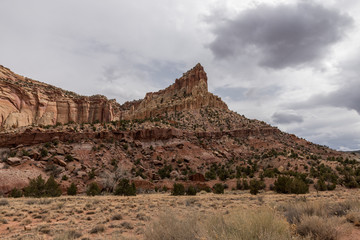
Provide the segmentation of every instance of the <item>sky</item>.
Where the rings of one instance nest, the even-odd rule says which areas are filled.
[[[232,110],[247,117],[264,121],[285,131],[319,144],[339,150],[353,150],[360,149],[360,20],[360,1],[356,0],[206,0],[152,0],[127,1],[123,0],[65,0],[59,1],[37,0],[0,0],[0,64],[22,75],[85,95],[102,94],[121,103],[131,100],[143,98],[147,92],[156,91],[168,86],[199,62],[203,65],[208,75],[209,90],[222,98]]]

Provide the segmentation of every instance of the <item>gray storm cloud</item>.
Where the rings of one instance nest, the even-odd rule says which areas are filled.
[[[215,36],[214,40],[209,46],[216,58],[241,57],[251,54],[259,57],[259,65],[275,69],[279,69],[289,67],[295,67],[322,59],[328,52],[330,46],[342,39],[346,31],[352,24],[352,19],[348,16],[342,14],[334,9],[328,9],[320,5],[306,2],[290,5],[280,5],[272,6],[263,4],[255,8],[242,11],[236,18],[226,20],[215,26],[213,32]]]
[[[309,108],[315,106],[329,106],[345,108],[356,111],[360,116],[360,96],[359,92],[360,86],[360,82],[352,82],[341,87],[336,91],[332,92],[328,94],[315,95],[305,102],[297,104],[293,104],[293,107],[302,108]]]
[[[303,117],[293,113],[285,113],[277,112],[273,114],[272,119],[274,123],[279,124],[284,124],[299,123],[303,122]]]

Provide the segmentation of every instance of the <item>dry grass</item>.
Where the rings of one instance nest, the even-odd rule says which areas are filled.
[[[105,231],[105,226],[102,224],[98,224],[100,225],[97,225],[93,228],[90,230],[91,235],[92,234],[101,233]]]
[[[274,210],[266,208],[262,209],[255,210],[238,211],[234,212],[227,216],[217,216],[211,219],[207,222],[202,230],[206,232],[203,234],[207,239],[212,240],[218,239],[239,240],[284,240],[291,239],[291,235],[290,226],[285,219],[279,216]]]
[[[63,232],[59,234],[54,237],[54,240],[71,240],[79,238],[83,235],[82,234],[74,230],[70,230]]]
[[[167,194],[157,194],[139,195],[135,197],[105,196],[88,197],[84,196],[64,196],[57,198],[38,199],[26,198],[15,198],[3,199],[9,203],[0,207],[0,233],[1,239],[124,239],[166,239],[167,234],[172,234],[179,239],[195,239],[199,238],[216,239],[215,233],[222,234],[222,239],[233,239],[242,231],[250,236],[242,239],[258,238],[269,239],[287,237],[289,232],[295,237],[296,226],[286,222],[287,218],[297,225],[307,216],[317,216],[324,219],[335,217],[353,223],[348,225],[355,229],[354,225],[359,219],[359,202],[350,200],[360,194],[360,189],[351,191],[341,191],[314,193],[307,194],[306,198],[293,195],[283,195],[267,192],[255,197],[243,191],[228,192],[223,195],[217,195],[210,193],[206,193],[195,196],[174,197]],[[76,232],[64,231],[70,226],[76,226]],[[174,212],[173,216],[167,216],[166,212]],[[96,226],[104,226],[103,231]],[[97,233],[89,233],[95,228]],[[277,219],[271,223],[269,219]],[[340,236],[344,233],[339,231]],[[254,237],[255,232],[259,234]]]
[[[334,240],[338,239],[340,235],[339,228],[340,225],[343,224],[343,220],[337,217],[331,217],[331,218],[315,216],[304,216],[301,220],[296,227],[297,233],[301,235],[301,236],[310,237],[311,239],[324,240]]]
[[[0,199],[0,206],[5,206],[9,205],[9,204],[8,200],[4,199]]]
[[[150,240],[161,240],[165,239],[178,240],[193,240],[200,239],[199,236],[198,224],[196,217],[192,216],[189,216],[184,219],[180,219],[175,212],[168,212],[161,215],[158,220],[153,222],[150,226],[145,232],[145,239]]]

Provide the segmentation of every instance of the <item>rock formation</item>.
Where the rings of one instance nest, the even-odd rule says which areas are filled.
[[[147,93],[143,100],[128,102],[121,106],[113,100],[108,100],[106,97],[99,95],[88,97],[78,95],[72,92],[62,90],[53,86],[29,79],[18,75],[12,72],[7,68],[0,66],[0,126],[6,129],[32,125],[54,125],[57,123],[65,124],[70,122],[81,123],[108,122],[123,119],[141,119],[155,117],[174,112],[179,112],[185,110],[199,109],[206,106],[227,109],[226,104],[218,97],[208,92],[207,80],[207,76],[202,66],[198,63],[195,67],[186,73],[172,85],[165,89],[154,93]]]
[[[114,100],[109,100],[105,97],[100,95],[89,97],[80,96],[74,93],[57,88],[53,86],[29,79],[15,74],[8,69],[0,66],[0,126],[6,129],[32,125],[54,125],[57,123],[65,123],[74,122],[78,123],[105,122],[117,120],[116,103]]]
[[[184,110],[190,110],[199,109],[203,107],[213,107],[227,109],[227,105],[218,97],[208,92],[207,76],[201,64],[197,64],[194,68],[183,74],[183,75],[180,79],[176,79],[175,83],[163,90],[147,93],[144,99],[136,102],[128,107],[128,110],[122,113],[122,119],[141,119],[154,117],[173,112],[180,112]]]
[[[347,172],[340,169],[350,167],[360,169],[360,155],[340,152],[314,144],[286,133],[261,121],[249,119],[229,110],[226,104],[218,97],[208,92],[207,76],[202,66],[198,64],[167,88],[154,93],[147,93],[144,99],[125,103],[121,105],[100,95],[86,97],[17,75],[6,68],[0,67],[0,154],[0,195],[9,193],[14,187],[21,188],[26,186],[29,178],[35,178],[40,174],[45,177],[53,175],[64,189],[75,181],[81,193],[91,181],[95,181],[105,189],[112,189],[116,177],[131,178],[139,189],[146,190],[157,188],[172,188],[174,181],[180,181],[186,185],[195,185],[200,189],[211,188],[216,181],[225,181],[231,189],[236,187],[236,177],[251,178],[268,178],[267,183],[273,183],[275,174],[304,174],[316,182],[316,169],[324,170],[330,176],[339,176],[346,181]]]

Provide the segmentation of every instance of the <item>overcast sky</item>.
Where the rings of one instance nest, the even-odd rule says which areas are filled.
[[[115,0],[63,0],[59,1],[39,0],[1,0],[0,29],[0,64],[5,66],[22,75],[85,95],[102,94],[121,103],[128,100],[143,98],[146,92],[159,90],[171,84],[185,72],[200,62],[208,74],[209,90],[221,97],[231,109],[250,118],[262,120],[305,139],[340,150],[360,149],[360,25],[360,0],[328,0],[324,1],[296,0],[185,0],[178,1],[158,0],[139,0],[135,1]]]

